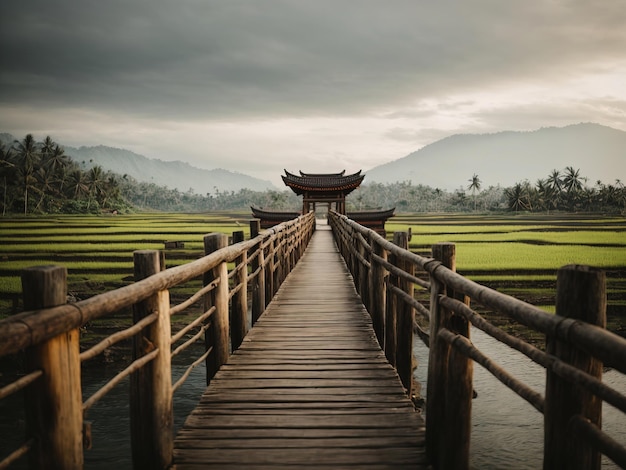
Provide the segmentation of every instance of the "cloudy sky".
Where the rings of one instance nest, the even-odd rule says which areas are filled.
[[[402,157],[430,143],[456,133],[489,133],[504,130],[527,130],[585,122],[595,122],[626,131],[626,7],[623,0],[463,0],[261,0],[4,0],[0,1],[0,130],[21,137],[32,132],[38,140],[48,135],[67,145],[105,145],[129,149],[151,158],[186,161],[203,168],[226,168],[277,182],[283,168],[312,172],[366,169]]]

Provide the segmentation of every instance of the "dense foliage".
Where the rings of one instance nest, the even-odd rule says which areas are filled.
[[[96,166],[89,169],[65,155],[64,150],[49,137],[38,143],[29,133],[20,141],[14,141],[12,145],[0,146],[0,183],[2,190],[1,213],[98,213],[102,211],[123,212],[135,210],[185,211],[246,210],[251,206],[276,210],[299,210],[301,201],[290,191],[254,191],[243,189],[237,192],[220,192],[216,187],[214,193],[198,194],[192,188],[185,192],[145,182],[139,182],[127,175],[120,175]],[[388,184],[373,183],[365,184],[348,196],[347,210],[359,210],[395,207],[398,212],[432,212],[511,211],[540,212],[556,210],[562,211],[620,213],[626,212],[626,189],[619,180],[607,185],[599,181],[593,186],[587,186],[587,180],[574,167],[568,167],[562,172],[554,169],[547,178],[538,180],[534,185],[525,180],[509,188],[494,186],[483,189],[479,176],[475,174],[468,180],[468,184],[452,192],[409,182],[399,182]]]

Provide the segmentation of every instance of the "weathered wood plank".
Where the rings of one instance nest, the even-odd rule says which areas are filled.
[[[355,290],[350,276],[335,247],[330,233],[318,229],[303,258],[286,280],[239,348],[220,369],[203,395],[197,408],[190,414],[175,441],[174,463],[177,470],[199,468],[244,468],[248,470],[298,467],[335,469],[348,468],[428,468],[424,447],[425,441],[424,422],[406,395],[396,372],[389,364],[379,346],[370,319]]]

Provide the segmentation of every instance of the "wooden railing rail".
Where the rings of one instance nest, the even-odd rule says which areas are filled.
[[[0,469],[7,468],[28,452],[32,468],[54,468],[75,469],[83,467],[83,449],[91,446],[90,424],[85,418],[89,409],[124,378],[130,376],[131,438],[134,468],[164,469],[171,465],[173,442],[172,394],[181,386],[192,370],[203,362],[207,363],[207,382],[240,344],[248,329],[262,313],[284,279],[303,253],[315,228],[314,214],[310,213],[260,233],[258,219],[250,223],[251,240],[243,241],[243,231],[233,234],[234,244],[228,247],[225,234],[210,234],[205,237],[205,256],[187,264],[165,270],[163,255],[154,249],[134,252],[136,283],[72,304],[67,304],[67,270],[58,266],[34,267],[24,271],[23,277],[25,311],[0,321],[0,356],[25,353],[27,368],[24,376],[0,388],[0,400],[23,389],[26,395],[27,433],[25,443],[0,461]],[[81,388],[81,363],[94,358],[116,343],[133,339],[133,361],[83,403]],[[79,353],[79,328],[89,322],[133,307],[133,325],[109,336],[88,350]],[[171,358],[199,341],[203,342],[203,351],[188,367],[176,383],[172,384]],[[204,279],[203,286],[177,305],[171,305],[170,291],[199,278]],[[177,332],[171,333],[171,317],[198,307],[200,312]],[[247,321],[251,306],[252,322]],[[228,263],[234,263],[234,268],[228,271]],[[253,301],[248,301],[249,290]]]
[[[371,315],[376,334],[389,359],[398,365],[398,372],[407,390],[411,394],[410,382],[401,369],[400,355],[411,355],[406,337],[411,324],[418,335],[430,349],[427,385],[427,449],[435,468],[468,468],[471,425],[472,363],[477,362],[544,415],[544,468],[596,469],[600,467],[601,453],[626,469],[626,448],[601,431],[601,407],[603,400],[626,414],[626,395],[602,383],[602,367],[607,366],[626,374],[626,340],[606,330],[606,295],[605,276],[602,271],[583,266],[565,266],[558,271],[556,311],[555,315],[469,280],[455,272],[455,245],[448,243],[433,244],[433,258],[422,257],[405,249],[404,235],[394,234],[394,244],[336,212],[328,216],[340,250],[354,278],[355,285]],[[514,377],[470,342],[470,323],[497,340],[524,354],[547,370],[546,388],[543,395]],[[542,350],[506,333],[486,320],[469,305],[474,302],[486,310],[498,312],[546,336],[546,351]],[[429,289],[428,308],[415,299],[413,288]],[[429,320],[429,332],[413,323],[415,312]],[[428,275],[428,282],[419,276]],[[404,369],[409,360],[401,362]]]

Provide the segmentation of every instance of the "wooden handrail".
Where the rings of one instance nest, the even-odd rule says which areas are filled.
[[[314,214],[310,213],[260,233],[258,220],[251,222],[251,239],[245,242],[241,233],[234,233],[235,245],[224,246],[193,262],[161,271],[162,256],[156,251],[135,252],[135,278],[140,280],[131,285],[72,304],[65,304],[66,281],[63,267],[32,268],[32,278],[44,277],[43,287],[32,281],[35,290],[25,304],[29,310],[0,321],[0,357],[26,350],[30,361],[37,369],[1,389],[3,398],[25,387],[32,403],[38,403],[29,414],[29,429],[36,433],[30,444],[36,455],[32,460],[38,468],[82,468],[82,445],[90,443],[89,428],[82,415],[124,377],[131,374],[131,416],[133,460],[135,468],[166,468],[171,464],[173,435],[171,423],[172,394],[185,380],[193,368],[205,360],[213,366],[207,377],[208,381],[230,353],[229,330],[232,334],[232,348],[236,350],[247,330],[248,286],[253,294],[253,318],[257,319],[281,283],[303,253],[315,228]],[[81,405],[80,360],[91,359],[116,342],[133,336],[135,340],[134,361]],[[90,321],[133,306],[135,325],[113,334],[79,356],[77,329]],[[205,351],[192,363],[175,384],[171,383],[171,357],[200,339],[211,330],[211,337],[205,341]],[[170,308],[169,289],[203,276],[206,284],[184,302]],[[170,316],[179,313],[203,299],[206,303],[201,313],[173,336],[170,332]],[[28,447],[22,446],[0,461],[0,467],[4,468],[25,452]],[[72,359],[70,368],[54,366],[55,359],[69,355]],[[37,410],[45,408],[51,417],[42,420]],[[267,279],[271,279],[269,297],[263,296]],[[52,280],[55,296],[50,297],[47,286]],[[235,267],[229,274],[226,263],[235,262]],[[71,377],[63,375],[66,369],[71,372]],[[248,277],[248,269],[257,274]],[[45,387],[39,391],[46,375]],[[228,306],[232,296],[232,312]],[[223,240],[220,233],[215,239]],[[235,323],[228,324],[231,316]]]
[[[369,276],[366,304],[378,339],[392,363],[398,362],[399,355],[412,353],[397,347],[400,335],[413,334],[396,327],[395,315],[408,319],[407,307],[430,318],[430,334],[414,326],[414,330],[430,348],[427,409],[427,449],[435,468],[468,468],[471,402],[472,398],[471,358],[486,368],[497,378],[545,415],[546,423],[544,454],[544,468],[599,468],[599,453],[603,452],[621,466],[625,462],[626,450],[601,431],[599,420],[599,403],[604,400],[626,413],[626,396],[601,382],[602,364],[609,366],[622,373],[626,373],[626,340],[604,329],[606,301],[604,273],[587,267],[569,266],[560,269],[557,281],[557,315],[552,315],[534,306],[476,283],[455,273],[454,244],[434,244],[432,258],[423,257],[408,251],[342,215],[330,212],[329,220],[341,252],[354,278],[357,291],[362,292],[363,276]],[[476,348],[468,339],[470,322],[496,339],[520,351],[548,370],[545,398],[515,378]],[[549,350],[544,352],[506,333],[488,322],[468,306],[470,301],[505,315],[521,324],[546,335]],[[402,281],[412,283],[430,290],[430,307],[428,313],[401,285]],[[429,282],[417,280],[414,270],[428,274]],[[573,446],[570,432],[578,432]],[[593,311],[593,317],[584,316]]]

